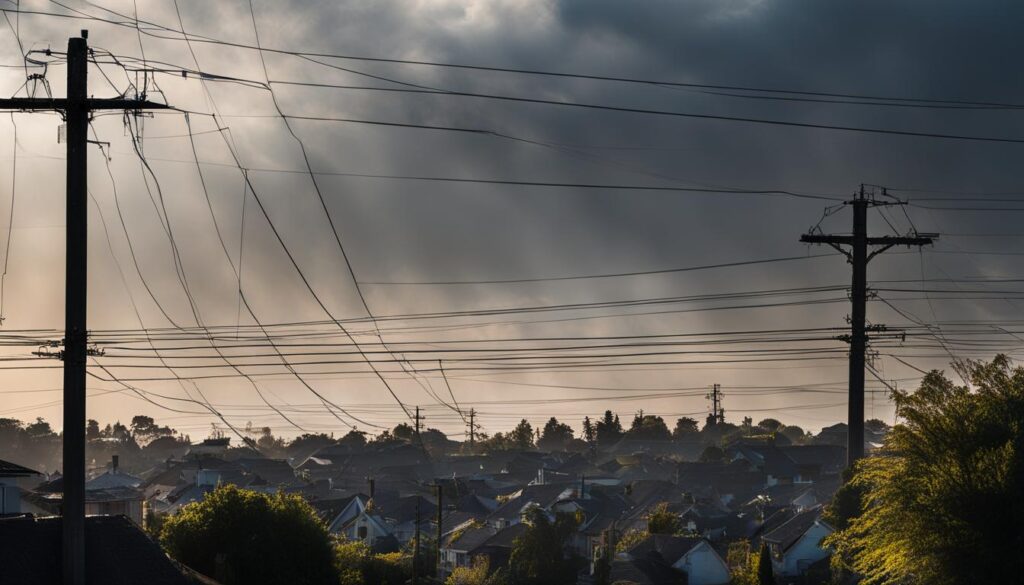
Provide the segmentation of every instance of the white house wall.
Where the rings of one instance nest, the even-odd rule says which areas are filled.
[[[730,582],[730,573],[727,565],[716,551],[705,541],[695,546],[677,561],[673,566],[678,569],[686,572],[688,577],[687,581],[688,585],[724,585]]]
[[[827,557],[831,553],[820,546],[821,541],[833,531],[822,523],[815,523],[785,554],[783,560],[783,566],[781,574],[785,576],[794,576],[804,573],[808,566]]]

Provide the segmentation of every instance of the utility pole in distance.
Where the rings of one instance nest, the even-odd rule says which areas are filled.
[[[88,98],[87,79],[88,60],[87,31],[83,30],[80,38],[69,38],[67,54],[67,98],[22,98],[0,99],[0,109],[27,111],[57,110],[63,113],[67,128],[65,330],[63,358],[63,473],[62,532],[62,572],[64,585],[85,585],[85,444],[87,325],[86,321],[87,265],[87,134],[90,115],[94,110],[124,110],[167,109],[167,105],[142,100]]]
[[[468,429],[470,448],[471,452],[473,452],[475,446],[475,442],[477,426],[475,422],[475,409],[471,408],[469,412]]]
[[[867,236],[867,208],[877,206],[904,205],[899,201],[880,201],[867,196],[863,184],[854,199],[843,203],[853,207],[853,232],[850,236],[812,233],[802,235],[800,241],[805,243],[828,244],[846,256],[853,269],[851,292],[851,332],[850,337],[848,407],[848,468],[864,456],[864,415],[865,355],[867,343],[866,318],[867,283],[866,274],[867,265],[871,259],[896,245],[917,246],[932,244],[939,235],[914,233],[909,236],[893,236],[871,237]],[[868,253],[869,246],[879,247]],[[841,246],[849,246],[849,251]],[[888,193],[883,189],[883,196]]]

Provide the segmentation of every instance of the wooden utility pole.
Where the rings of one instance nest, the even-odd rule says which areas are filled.
[[[896,245],[919,246],[931,244],[937,238],[937,234],[921,234],[916,232],[909,236],[893,236],[871,237],[867,236],[867,209],[876,206],[903,205],[899,200],[883,201],[867,196],[863,184],[854,199],[843,203],[853,207],[853,235],[829,235],[817,233],[803,234],[800,242],[830,245],[846,256],[852,268],[850,335],[847,340],[850,345],[849,363],[848,416],[848,468],[864,456],[864,411],[865,357],[868,339],[866,332],[867,266],[871,259]],[[872,251],[868,251],[869,246],[879,246]],[[849,251],[841,246],[849,246]],[[883,195],[888,195],[883,188]]]
[[[437,508],[436,513],[436,565],[435,570],[437,579],[441,580],[443,577],[442,544],[443,528],[442,524],[443,516],[443,486],[439,481],[436,485]]]
[[[420,545],[421,504],[422,498],[417,495],[415,510],[415,526],[414,547],[412,563],[412,585],[419,585]]]
[[[722,396],[720,384],[713,384],[712,392],[705,396],[712,401],[712,412],[707,418],[708,425],[711,426],[724,423],[724,410],[722,407]]]
[[[88,58],[87,31],[83,30],[80,38],[69,38],[67,54],[67,98],[22,98],[0,99],[0,109],[28,111],[56,110],[63,113],[67,127],[66,194],[66,246],[65,331],[63,357],[63,478],[62,527],[62,572],[65,585],[85,585],[85,446],[87,327],[86,319],[87,297],[87,132],[91,112],[98,110],[124,110],[167,109],[166,105],[141,100],[88,98],[87,80]]]
[[[468,423],[469,429],[468,431],[469,435],[469,440],[470,446],[472,451],[475,444],[476,432],[477,426],[475,422],[475,409],[471,408],[469,412],[469,419]]]

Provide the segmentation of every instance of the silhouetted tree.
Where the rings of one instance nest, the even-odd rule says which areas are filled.
[[[696,434],[699,432],[698,421],[692,417],[685,417],[678,418],[673,433],[673,437],[677,439]]]
[[[596,440],[597,436],[595,427],[587,415],[582,422],[582,438],[589,444],[593,444]]]
[[[762,428],[768,432],[777,432],[785,425],[776,419],[772,418],[765,418],[756,425]]]
[[[619,440],[624,433],[620,422],[618,416],[613,414],[610,410],[606,410],[602,419],[596,423],[595,428],[597,443],[602,446],[607,446]]]
[[[516,449],[526,450],[533,447],[533,430],[532,426],[526,419],[522,419],[518,425],[508,434],[508,437]]]
[[[566,550],[570,540],[576,529],[576,522],[574,516],[558,514],[554,522],[549,520],[546,513],[538,507],[527,512],[528,528],[514,543],[509,563],[509,580],[512,585],[562,585],[576,582],[577,560],[566,556]]]
[[[567,424],[561,423],[553,416],[547,422],[543,428],[540,439],[537,444],[538,448],[548,451],[564,449],[567,444],[573,439],[573,431]]]
[[[713,445],[711,445],[706,447],[700,456],[699,461],[704,463],[721,462],[725,461],[726,455],[722,449]]]
[[[762,542],[762,545],[758,560],[757,572],[758,580],[758,585],[775,585],[771,556],[767,543]]]
[[[631,428],[625,435],[631,439],[644,440],[669,440],[671,435],[662,417],[651,415],[638,416],[634,418]]]
[[[355,429],[352,429],[341,438],[338,442],[338,444],[356,448],[365,446],[367,442],[366,436],[366,432]]]
[[[86,440],[92,440],[100,438],[100,430],[99,425],[97,421],[93,419],[88,419],[86,429]]]

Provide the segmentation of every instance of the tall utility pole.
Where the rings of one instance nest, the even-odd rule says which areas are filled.
[[[85,445],[87,326],[86,322],[87,264],[87,131],[91,112],[98,110],[124,110],[167,109],[166,105],[143,100],[89,98],[87,86],[88,53],[87,31],[83,30],[80,38],[69,38],[67,54],[67,98],[22,98],[0,99],[0,109],[28,111],[56,110],[62,112],[67,127],[66,194],[66,246],[65,331],[63,357],[63,478],[62,527],[62,570],[65,585],[85,585]]]
[[[421,429],[421,422],[423,418],[420,414],[420,407],[416,405],[415,409],[414,422],[414,433],[416,438],[418,439],[420,435]]]
[[[418,585],[419,581],[418,577],[419,573],[418,569],[420,562],[420,535],[421,513],[421,497],[417,496],[415,511],[415,525],[414,548],[412,564],[412,585]]]
[[[439,481],[436,485],[437,508],[436,513],[436,562],[435,573],[438,580],[443,578],[442,544],[443,528],[442,522],[443,520],[443,485]]]
[[[722,396],[720,384],[713,384],[712,392],[705,397],[712,401],[712,412],[707,418],[708,425],[712,426],[724,423],[724,410],[722,407]]]
[[[469,440],[471,451],[475,445],[475,441],[476,433],[477,426],[475,422],[475,409],[471,408],[469,412],[468,429]]]
[[[865,354],[868,340],[866,332],[867,266],[871,259],[896,245],[919,246],[931,244],[938,234],[922,234],[915,232],[909,236],[891,236],[871,237],[867,236],[867,211],[869,207],[905,204],[899,201],[881,201],[867,195],[863,184],[854,199],[843,203],[853,207],[853,235],[831,235],[812,233],[801,235],[801,242],[830,245],[846,256],[852,267],[850,334],[848,409],[848,466],[852,467],[856,461],[864,456],[864,410]],[[869,246],[878,247],[869,253]],[[888,195],[883,188],[883,195]],[[849,246],[848,250],[841,246]]]

